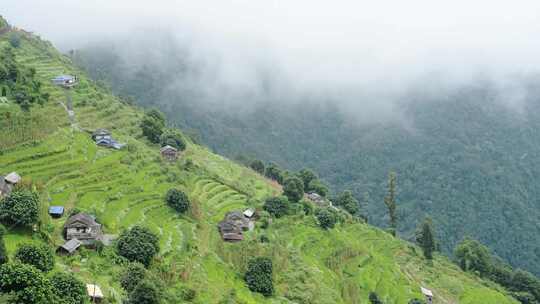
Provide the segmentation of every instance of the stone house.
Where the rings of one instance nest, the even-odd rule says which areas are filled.
[[[64,226],[64,234],[66,240],[76,239],[80,241],[83,245],[93,245],[95,241],[102,239],[102,233],[101,224],[97,223],[93,217],[85,213],[79,213],[70,217],[69,217]]]

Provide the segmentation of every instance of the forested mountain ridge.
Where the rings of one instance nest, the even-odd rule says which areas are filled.
[[[518,86],[509,94],[500,88],[500,84],[480,77],[469,83],[449,87],[441,86],[441,90],[417,89],[404,94],[397,103],[400,113],[399,119],[376,123],[362,123],[331,101],[302,102],[273,99],[271,94],[258,100],[249,99],[242,103],[228,103],[226,98],[209,103],[190,88],[193,70],[198,70],[189,60],[189,52],[180,51],[168,58],[167,65],[149,53],[148,58],[136,63],[122,59],[123,50],[116,45],[83,49],[75,54],[75,58],[93,77],[110,83],[115,93],[134,97],[140,104],[156,106],[167,112],[170,119],[183,128],[197,130],[203,142],[218,152],[232,157],[244,155],[278,163],[288,169],[312,168],[337,191],[350,189],[366,207],[370,222],[385,227],[388,221],[383,199],[388,172],[396,170],[398,177],[399,233],[406,238],[411,238],[418,222],[426,215],[431,216],[436,224],[443,250],[450,255],[456,243],[468,235],[485,243],[498,255],[518,267],[540,274],[540,205],[536,180],[540,177],[537,164],[540,160],[539,117],[540,94],[537,76],[516,76],[508,86]],[[166,54],[173,53],[174,45],[166,45]],[[172,79],[171,85],[163,84],[159,79]]]
[[[388,303],[406,303],[415,298],[421,298],[420,285],[433,290],[439,303],[518,303],[502,287],[471,272],[464,272],[444,256],[436,254],[432,261],[427,261],[418,247],[340,212],[341,220],[332,228],[322,229],[318,220],[305,204],[293,203],[282,217],[270,217],[262,212],[267,199],[281,194],[281,188],[249,168],[243,167],[196,144],[187,136],[180,133],[186,147],[177,163],[166,162],[159,155],[159,145],[151,142],[143,127],[145,121],[154,119],[159,113],[140,109],[125,102],[91,80],[47,42],[30,33],[11,28],[0,36],[1,55],[10,54],[0,65],[13,73],[1,74],[0,85],[9,87],[0,106],[0,175],[16,170],[22,177],[22,185],[14,193],[32,192],[38,206],[37,221],[24,227],[12,222],[2,236],[0,275],[0,303],[63,303],[47,296],[71,296],[77,292],[68,282],[92,283],[102,287],[105,303],[136,302],[137,296],[159,303],[363,303],[376,298]],[[105,233],[121,237],[110,246],[98,246],[95,250],[81,248],[72,255],[55,255],[43,265],[25,259],[24,250],[40,248],[50,253],[64,243],[63,225],[73,212],[84,212],[95,216]],[[241,209],[254,206],[261,216],[254,230],[244,232],[244,241],[236,243],[223,242],[216,227],[228,211]],[[156,255],[142,261],[148,268],[132,263],[121,249],[133,231],[154,236],[152,247],[157,245]],[[246,278],[252,259],[264,257],[272,264],[273,293],[265,296],[249,287]],[[96,146],[90,135],[92,130],[108,128],[115,138],[128,145],[122,151]],[[70,89],[72,103],[68,102],[65,91],[51,83],[51,78],[63,74],[78,75],[78,84]],[[178,206],[171,208],[168,192],[172,189],[183,191],[190,202],[189,210],[180,212]],[[50,218],[47,207],[54,205],[65,207],[65,214],[59,218]],[[6,205],[17,201],[10,196],[0,202],[3,225]],[[73,303],[88,303],[84,290]],[[69,282],[57,279],[61,273],[73,273]],[[32,276],[9,276],[22,273]]]

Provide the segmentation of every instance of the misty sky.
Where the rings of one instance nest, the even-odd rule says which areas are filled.
[[[201,57],[218,58],[225,63],[220,67],[223,78],[235,85],[248,85],[252,67],[262,65],[278,70],[298,90],[319,90],[332,94],[345,95],[360,88],[365,91],[376,90],[381,94],[405,89],[409,83],[430,79],[431,75],[443,76],[446,81],[467,81],[482,72],[504,82],[515,74],[540,71],[540,1],[429,1],[307,1],[235,0],[223,1],[193,0],[189,1],[157,0],[149,1],[127,0],[2,0],[2,14],[13,24],[35,32],[52,41],[63,50],[80,47],[94,40],[149,28],[170,29],[194,46]]]

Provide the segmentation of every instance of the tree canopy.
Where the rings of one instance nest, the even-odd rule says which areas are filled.
[[[54,297],[51,285],[43,273],[33,266],[28,264],[16,263],[7,263],[0,266],[0,292],[5,293],[11,293],[11,297],[9,303],[16,304],[45,304],[54,303]]]
[[[147,228],[140,226],[135,226],[130,229],[123,231],[118,240],[116,246],[118,254],[126,258],[132,262],[138,262],[148,267],[157,253],[159,253],[159,238]]]
[[[58,304],[82,304],[86,303],[87,295],[86,287],[84,283],[73,275],[73,274],[61,272],[57,272],[51,277],[50,282],[52,287],[52,291],[58,302]]]
[[[316,211],[315,215],[319,224],[320,227],[324,229],[330,229],[334,227],[337,222],[337,215],[335,211],[329,208],[321,208]]]
[[[303,197],[304,193],[304,186],[303,181],[298,178],[293,176],[288,178],[284,181],[283,192],[284,195],[288,198],[290,202],[298,202]]]
[[[123,271],[120,279],[120,283],[122,287],[129,293],[133,291],[138,284],[145,279],[146,275],[146,270],[143,264],[137,263],[130,263]]]
[[[167,129],[161,134],[160,139],[160,143],[162,147],[168,145],[169,145],[181,151],[185,150],[186,146],[186,144],[184,138],[182,134],[179,130],[175,129]]]
[[[180,213],[184,213],[188,210],[190,206],[190,202],[188,197],[187,196],[183,191],[173,188],[169,190],[168,191],[165,198],[165,200],[168,205]]]
[[[54,265],[54,254],[48,246],[44,245],[24,244],[19,246],[15,254],[15,258],[22,263],[32,265],[38,269],[42,271],[47,272],[53,269]]]
[[[248,287],[251,291],[260,293],[266,296],[270,296],[274,293],[273,280],[273,265],[271,259],[264,257],[257,257],[249,261],[247,271],[245,275],[245,279]]]
[[[0,205],[0,217],[3,222],[17,226],[30,226],[37,223],[39,219],[39,199],[37,193],[24,189],[19,189],[19,190],[12,192],[10,196],[6,197]]]
[[[431,218],[426,218],[422,223],[418,229],[416,235],[416,241],[421,247],[426,258],[426,259],[431,260],[433,257],[433,253],[437,247],[435,235],[433,230],[433,226]]]
[[[278,197],[271,197],[267,199],[266,199],[264,204],[263,209],[272,215],[278,218],[283,216],[287,214],[289,209],[289,202],[286,196],[280,196]]]

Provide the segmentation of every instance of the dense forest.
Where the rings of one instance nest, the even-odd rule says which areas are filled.
[[[192,88],[192,75],[197,73],[197,66],[191,65],[187,51],[172,43],[159,45],[163,48],[159,55],[141,46],[137,60],[127,56],[119,43],[92,46],[70,54],[95,79],[108,83],[116,93],[143,105],[158,107],[177,125],[186,130],[197,130],[201,141],[218,152],[233,157],[243,156],[274,162],[291,171],[306,167],[312,168],[336,191],[351,189],[360,202],[371,223],[384,227],[388,226],[389,219],[383,201],[388,174],[391,170],[397,172],[398,235],[412,240],[415,227],[428,215],[434,220],[442,251],[450,254],[457,243],[468,235],[488,245],[494,253],[514,265],[540,275],[540,216],[538,194],[540,187],[536,181],[540,176],[540,139],[537,135],[540,130],[540,93],[536,78],[530,76],[517,79],[519,98],[502,93],[494,82],[479,78],[473,82],[441,90],[421,89],[412,90],[400,97],[398,104],[400,115],[381,123],[365,123],[345,112],[332,100],[300,102],[289,102],[285,98],[275,99],[270,92],[244,102],[226,103],[232,97],[224,95],[210,104]]]

